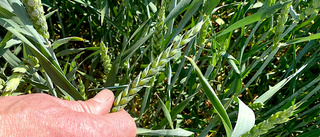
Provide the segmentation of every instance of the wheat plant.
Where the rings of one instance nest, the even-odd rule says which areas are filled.
[[[131,83],[125,88],[123,92],[121,92],[115,100],[113,107],[111,111],[116,112],[122,110],[127,104],[142,88],[147,86],[148,85],[150,80],[154,78],[159,73],[164,69],[165,64],[169,62],[184,46],[185,45],[198,33],[203,23],[204,22],[199,22],[195,27],[190,30],[178,40],[174,41],[173,45],[172,45],[164,51],[160,53],[158,57],[146,67],[143,71],[139,73],[132,83]]]
[[[274,1],[268,0],[264,1],[198,0],[127,0],[123,1],[99,0],[66,0],[60,1],[52,0],[0,0],[0,96],[12,96],[24,94],[44,93],[67,100],[86,100],[92,98],[103,89],[111,89],[116,95],[111,114],[124,109],[134,118],[138,128],[138,136],[226,136],[230,137],[249,136],[294,136],[303,137],[317,135],[320,123],[319,96],[320,69],[319,64],[320,54],[319,45],[320,31],[319,0],[291,1],[293,0]]]
[[[49,39],[50,36],[48,32],[48,28],[45,16],[44,15],[43,7],[42,4],[41,0],[22,0],[23,4],[24,4],[29,16],[34,26],[38,33],[42,35],[45,39]]]

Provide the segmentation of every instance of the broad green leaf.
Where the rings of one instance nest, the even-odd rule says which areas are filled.
[[[10,39],[12,35],[12,33],[8,32],[7,33],[0,43],[0,56],[1,58],[3,54],[7,51],[10,46],[8,48],[7,43],[8,41],[12,39]]]
[[[229,26],[228,28],[220,32],[219,32],[217,36],[221,36],[230,32],[238,28],[242,27],[246,25],[251,24],[260,20],[260,19],[264,19],[269,17],[271,15],[277,11],[286,4],[290,4],[288,3],[292,1],[290,1],[283,3],[279,3],[265,9],[259,11],[238,21]]]
[[[158,96],[160,103],[160,105],[164,113],[164,114],[168,121],[171,128],[174,129],[172,119],[170,113],[167,108],[166,106],[160,98],[159,96]]]
[[[57,9],[55,10],[54,10],[46,14],[45,17],[47,19],[51,17],[54,13],[58,11],[58,9]]]
[[[3,54],[3,56],[10,65],[14,67],[17,67],[21,61],[20,59],[9,50],[5,50],[7,51]]]
[[[93,91],[107,89],[114,91],[115,90],[123,90],[129,85],[119,85],[121,86],[116,86],[101,88],[90,89],[87,91]]]
[[[264,117],[268,115],[271,115],[273,113],[279,108],[283,106],[287,103],[294,98],[298,97],[299,95],[307,90],[311,87],[318,83],[320,80],[320,74],[318,77],[314,79],[306,85],[305,86],[301,88],[293,94],[282,101],[275,106],[274,106],[262,115],[262,117]],[[320,88],[320,86],[318,86],[315,89],[317,90],[318,87]]]
[[[78,37],[68,37],[66,38],[60,39],[56,41],[51,45],[53,50],[54,49],[55,49],[64,44],[68,43],[70,41],[83,41],[83,39]]]
[[[165,24],[168,20],[169,21],[179,15],[185,8],[190,2],[192,0],[182,0],[170,11],[169,16],[168,14],[165,20]]]
[[[104,18],[106,15],[107,8],[108,6],[108,2],[106,1],[104,2],[102,2],[102,7],[104,7],[100,10],[101,14],[101,20],[100,18],[101,22],[101,27],[103,24]]]
[[[203,75],[201,71],[196,64],[191,58],[187,57],[187,58],[193,66],[194,67],[197,74],[199,78],[201,84],[204,90],[204,92],[207,96],[215,109],[217,112],[217,113],[221,119],[221,121],[222,121],[228,137],[230,137],[232,132],[232,126],[228,115],[227,114],[225,109],[217,96],[207,80]]]
[[[116,57],[115,61],[112,62],[112,67],[110,72],[107,77],[106,83],[103,85],[106,87],[114,86],[114,85],[116,81],[115,79],[116,79],[118,75],[117,75],[119,68],[120,64],[121,56],[117,56],[119,57]]]
[[[127,59],[131,57],[139,47],[149,39],[153,34],[153,32],[150,33],[145,36],[141,38],[135,43],[127,50],[120,56],[122,56],[121,58],[121,62],[123,62]]]
[[[313,129],[313,130],[306,132],[297,136],[298,137],[315,137],[319,136],[320,130],[320,129]]]
[[[71,49],[66,49],[61,51],[56,54],[57,57],[66,56],[80,52],[86,50],[86,48],[69,48]]]
[[[200,135],[197,137],[206,137],[207,135],[214,126],[215,126],[216,122],[217,121],[212,121],[212,119],[205,129],[201,131]]]
[[[134,32],[126,43],[124,44],[123,49],[126,49],[128,45],[132,40],[134,38],[140,33],[145,33],[145,32],[144,28],[149,26],[145,26],[149,21],[149,19],[147,20],[139,26],[140,27],[136,30]],[[126,51],[125,52],[121,52],[121,55],[122,57],[126,55],[124,54]],[[113,65],[119,65],[117,64],[113,63]],[[123,63],[125,60],[122,60]],[[151,32],[152,34],[154,33],[152,32]],[[132,47],[135,45],[131,46]],[[127,54],[130,52],[126,53]]]
[[[188,23],[193,16],[198,10],[198,9],[202,3],[204,1],[200,0],[194,0],[190,5],[185,13],[183,17],[180,21],[178,25],[171,35],[170,36],[166,38],[165,43],[164,41],[165,45],[166,45],[176,37],[187,23]]]
[[[265,11],[266,10],[261,10],[261,11],[254,13],[254,14],[244,18],[236,22],[231,25],[226,29],[222,31],[220,33],[219,32],[217,36],[221,36],[230,32],[236,29],[252,23],[256,22],[260,20],[262,15]]]
[[[171,118],[175,119],[178,113],[180,113],[187,105],[194,97],[194,96],[199,93],[197,92],[195,93],[190,96],[185,100],[173,108],[170,113],[171,117]],[[156,127],[156,129],[161,128],[168,123],[168,120],[167,119],[163,119]]]
[[[89,75],[83,72],[78,70],[77,72],[88,79],[89,80],[95,83],[99,83],[96,79]]]
[[[300,102],[305,102],[309,101],[312,96],[318,92],[319,92],[320,88],[320,85],[319,84],[311,91],[302,99],[301,100]]]
[[[297,38],[289,41],[284,44],[283,46],[294,44],[303,42],[312,40],[317,39],[319,39],[320,37],[320,33],[316,33],[318,34],[314,34],[312,35],[307,37]]]
[[[252,75],[252,77],[241,90],[238,94],[240,94],[247,88],[251,85],[251,83],[255,81],[256,79],[262,72],[265,68],[270,62],[274,57],[276,53],[277,53],[280,48],[280,47],[277,46],[267,57],[267,58],[262,65],[254,75],[253,77]],[[268,54],[271,50],[271,47],[269,47],[260,57],[260,59],[265,57],[267,53]],[[257,60],[254,64],[254,66],[257,65],[258,61]]]
[[[0,1],[0,6],[1,4],[0,9],[0,17],[9,18],[7,19],[11,18],[16,17],[16,14],[12,13],[13,10],[9,4],[6,0],[2,1]]]
[[[93,53],[88,56],[84,59],[75,67],[66,75],[67,79],[72,79],[72,78],[77,71],[80,66],[87,60],[92,57],[100,53],[101,52],[97,51]],[[92,81],[93,79],[93,82],[98,83],[95,79],[94,81],[94,78],[93,78],[87,74],[84,75],[84,76],[89,78],[86,78]]]
[[[203,2],[203,9],[205,14],[207,15],[211,15],[213,10],[214,10],[214,9],[220,2],[220,0],[207,0],[207,2],[206,0],[204,4]]]
[[[221,55],[225,57],[227,60],[227,61],[231,66],[234,71],[238,74],[240,74],[240,71],[237,65],[239,65],[239,62],[231,55],[225,52],[221,53]]]
[[[302,71],[307,65],[307,64],[303,66],[293,74],[286,78],[281,81],[274,86],[272,87],[262,95],[253,102],[255,103],[265,103],[265,101],[269,99],[278,91],[287,83],[294,77]]]
[[[152,2],[151,1],[148,5],[152,11],[152,12],[156,13],[157,12],[157,8],[156,5]]]
[[[253,111],[245,104],[238,98],[237,98],[239,105],[238,116],[236,124],[234,129],[232,133],[232,137],[238,137],[247,132],[248,131],[252,130],[251,129],[255,124],[255,115]]]
[[[167,129],[153,130],[141,128],[137,128],[137,134],[139,135],[156,136],[190,136],[194,134],[193,132],[182,129],[175,129],[171,130]]]

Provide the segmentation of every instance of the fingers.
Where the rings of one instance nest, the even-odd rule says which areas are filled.
[[[113,113],[108,114],[106,120],[107,123],[105,123],[108,128],[104,128],[104,135],[108,135],[108,134],[112,133],[116,134],[114,135],[115,137],[122,136],[131,137],[135,137],[137,131],[135,123],[133,119],[126,111],[122,110],[121,111]],[[112,130],[112,131],[110,130],[111,128]]]
[[[86,101],[61,101],[61,105],[62,105],[71,109],[78,112],[86,112],[92,114],[96,114],[103,115],[108,114],[112,106],[114,98],[114,93],[109,90],[105,89],[101,91],[95,96],[95,97]]]
[[[105,115],[93,115],[91,114],[72,111],[65,112],[69,115],[61,115],[58,119],[57,117],[49,118],[49,120],[53,121],[57,124],[49,124],[49,127],[46,127],[46,129],[50,129],[55,128],[54,131],[61,130],[64,136],[71,136],[96,137],[136,137],[136,126],[133,119],[131,117],[127,112],[123,110],[118,112],[112,113]],[[52,132],[56,134],[55,136],[62,136],[58,135],[60,132]]]
[[[68,101],[64,104],[68,105],[72,110],[79,112],[86,112],[90,114],[100,114],[98,115],[88,115],[84,114],[78,119],[82,119],[85,124],[80,125],[86,127],[80,127],[80,129],[89,129],[92,131],[96,131],[93,136],[100,136],[117,137],[121,136],[132,137],[136,137],[136,126],[134,121],[130,115],[126,111],[122,110],[118,112],[114,113],[109,113],[109,111],[113,105],[114,95],[110,90],[103,90],[93,98],[87,101]],[[75,118],[77,117],[72,117]],[[90,128],[95,128],[91,129]]]

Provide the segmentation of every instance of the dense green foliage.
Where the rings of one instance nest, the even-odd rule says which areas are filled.
[[[1,96],[13,96],[22,94],[45,93],[67,100],[86,100],[93,97],[102,89],[107,88],[115,92],[116,98],[113,111],[125,108],[136,121],[139,135],[163,136],[167,135],[176,136],[240,136],[246,132],[245,136],[312,136],[319,132],[320,120],[320,65],[319,38],[320,18],[319,14],[320,0],[292,1],[251,1],[187,0],[125,0],[121,1],[99,0],[41,0],[45,14],[48,30],[38,30],[45,25],[34,24],[44,17],[33,13],[37,11],[42,12],[40,1],[32,0],[24,0],[25,5],[19,0],[0,0],[0,84]],[[37,1],[28,6],[29,1]]]

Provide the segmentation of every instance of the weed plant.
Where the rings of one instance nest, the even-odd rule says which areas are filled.
[[[230,137],[249,136],[294,136],[303,137],[318,136],[320,132],[320,73],[319,30],[320,18],[319,14],[320,0],[290,1],[259,1],[179,0],[165,0],[161,1],[151,0],[127,0],[121,1],[95,0],[0,0],[0,96],[14,96],[23,94],[44,93],[67,100],[87,100],[106,88],[114,91],[116,97],[111,113],[124,109],[129,112],[136,122],[139,136],[226,136]]]

